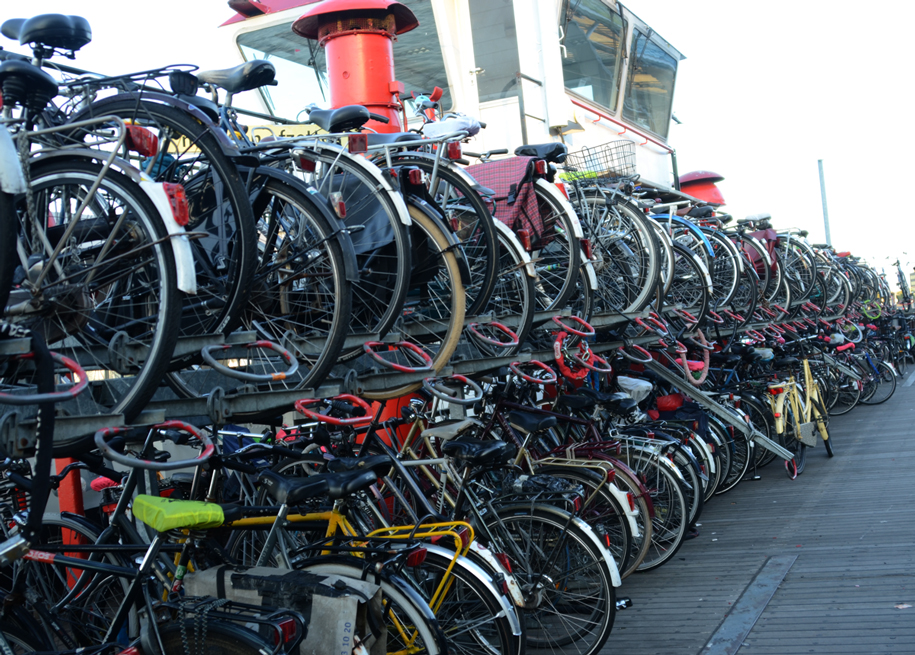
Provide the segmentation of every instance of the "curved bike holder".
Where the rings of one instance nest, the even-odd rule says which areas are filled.
[[[79,381],[72,387],[63,391],[38,394],[19,394],[0,393],[0,404],[9,405],[32,405],[53,402],[60,402],[70,400],[76,397],[88,387],[88,376],[84,369],[74,360],[52,351],[50,353],[52,360],[69,370]],[[34,353],[28,353],[18,356],[19,359],[34,359]]]
[[[694,325],[699,322],[697,318],[689,312],[685,310],[677,308],[674,308],[671,312],[679,317],[685,322],[689,324]]]
[[[186,460],[169,461],[163,462],[138,459],[116,452],[105,439],[109,437],[114,437],[132,430],[136,427],[110,427],[97,431],[94,436],[94,441],[97,447],[107,459],[128,467],[155,471],[172,470],[195,467],[207,461],[215,452],[214,445],[208,436],[198,431],[196,427],[181,421],[171,420],[152,426],[149,430],[176,430],[188,433],[203,445],[203,449],[198,457]]]
[[[582,337],[590,337],[595,336],[596,332],[592,326],[581,318],[574,316],[568,318],[573,322],[585,329],[581,330],[565,324],[560,316],[553,316],[552,321],[560,327],[563,331]]]
[[[724,315],[725,314],[733,320],[742,323],[747,320],[741,315],[731,311],[732,310],[723,310]]]
[[[218,362],[211,353],[215,351],[224,351],[234,347],[230,344],[205,346],[201,351],[201,355],[204,361],[212,368],[225,376],[244,381],[258,383],[280,381],[290,378],[297,372],[299,364],[296,358],[287,350],[269,340],[262,340],[243,345],[245,348],[269,350],[278,354],[290,367],[284,372],[261,374],[251,373],[230,368]]]
[[[790,323],[792,322],[785,322],[780,326],[776,329],[782,329],[793,333],[797,333],[797,330],[795,326]]]
[[[468,332],[471,337],[483,343],[505,348],[514,347],[519,345],[518,335],[506,326],[498,322],[494,321],[486,324],[474,323],[470,323],[467,327]],[[480,327],[491,327],[508,337],[508,341],[501,341],[495,338],[487,336],[480,331]]]
[[[371,341],[364,344],[364,352],[377,362],[384,366],[400,372],[410,373],[413,372],[429,372],[434,370],[432,358],[417,345],[407,342],[398,342],[390,344],[376,341]],[[422,366],[411,367],[395,363],[385,359],[380,355],[382,354],[374,349],[380,347],[388,348],[388,352],[395,352],[403,350],[406,356],[411,356],[422,361]]]
[[[617,351],[619,355],[635,363],[642,364],[646,364],[652,361],[653,359],[651,355],[647,350],[636,344],[629,344],[619,347]],[[641,357],[637,357],[627,352],[627,348],[632,349],[641,355]]]
[[[301,399],[295,402],[294,406],[297,412],[313,420],[320,422],[338,426],[357,426],[369,424],[373,419],[371,406],[361,398],[350,394],[342,394],[329,399]],[[334,409],[341,410],[341,404],[354,405],[364,411],[363,416],[354,416],[350,418],[341,418],[327,415],[311,410],[308,405],[325,404]]]
[[[613,373],[611,365],[605,359],[594,353],[589,349],[586,355],[586,359],[573,354],[568,357],[578,365],[591,371],[599,373]],[[597,366],[592,362],[598,362]]]
[[[772,303],[770,306],[772,307],[782,314],[786,315],[786,317],[789,313],[790,312],[786,309],[785,309],[779,305]],[[773,318],[776,318],[777,315],[773,314]]]
[[[750,329],[752,330],[748,330],[743,333],[754,341],[759,343],[763,343],[766,341],[766,337],[761,333],[755,330]]]
[[[708,310],[707,314],[707,318],[713,323],[718,324],[723,324],[724,320],[721,316],[712,310]]]
[[[544,363],[538,360],[532,360],[523,363],[519,362],[514,362],[509,365],[510,371],[525,381],[545,386],[551,384],[555,384],[558,379],[554,370]],[[531,366],[540,371],[546,372],[549,377],[537,378],[527,374],[521,370],[521,366]]]
[[[484,393],[481,387],[475,382],[462,375],[453,375],[453,376],[442,378],[427,378],[423,380],[422,385],[431,395],[445,402],[466,406],[471,406],[483,399]],[[447,382],[452,380],[457,381],[462,387],[466,386],[471,388],[475,395],[468,398],[462,398],[456,395],[456,392],[447,386]]]

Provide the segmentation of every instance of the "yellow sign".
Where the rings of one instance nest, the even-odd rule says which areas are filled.
[[[248,126],[248,136],[256,144],[266,137],[271,136],[278,139],[300,137],[326,133],[316,125],[308,124],[299,124],[295,125],[266,125]],[[169,141],[167,152],[172,155],[179,156],[200,152],[187,136],[182,135]]]

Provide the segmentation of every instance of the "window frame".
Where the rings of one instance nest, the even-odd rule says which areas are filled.
[[[669,135],[669,126],[673,112],[673,100],[675,93],[679,69],[679,63],[684,57],[660,37],[656,38],[656,34],[653,29],[643,23],[637,25],[633,23],[628,39],[627,56],[628,61],[626,67],[623,86],[625,87],[619,98],[619,117],[634,127],[660,139],[666,143]],[[645,38],[647,42],[657,47],[670,57],[674,63],[673,81],[669,93],[669,103],[667,109],[667,118],[666,123],[668,127],[667,134],[661,134],[625,116],[625,103],[630,85],[630,72],[636,61],[632,52],[637,32]]]

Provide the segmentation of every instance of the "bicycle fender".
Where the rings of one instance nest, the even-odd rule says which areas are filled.
[[[170,95],[162,93],[143,91],[142,99],[178,109],[191,115],[205,126],[216,138],[224,154],[230,157],[238,156],[239,152],[237,147],[213,122],[203,111],[194,105]],[[90,116],[100,116],[105,114],[104,110],[107,105],[127,99],[137,100],[137,94],[129,93],[123,93],[101,99],[94,102],[71,117],[69,122],[76,122]]]
[[[580,274],[584,273],[587,277],[592,289],[598,289],[598,282],[594,268],[590,261],[585,256],[583,250],[581,253],[581,260],[585,263],[580,266]]]
[[[521,254],[524,265],[524,270],[529,277],[537,279],[537,272],[529,254],[523,247],[515,234],[510,228],[500,221],[494,220],[493,222],[496,229],[503,238],[511,243],[516,252]]]
[[[412,224],[406,205],[398,189],[394,188],[382,173],[380,168],[362,157],[348,157],[350,161],[366,171],[370,176],[376,180],[378,187],[392,194],[401,222],[408,227]],[[327,151],[337,156],[348,156],[348,151],[339,145],[315,140],[300,139],[303,147],[319,151]]]
[[[18,151],[8,130],[4,127],[0,132],[0,191],[10,194],[26,194],[27,187],[21,163],[18,156]]]
[[[785,403],[787,396],[787,392],[782,392],[775,398],[775,425],[777,434],[781,434],[785,431],[786,425],[784,410]]]
[[[518,607],[524,607],[525,603],[523,594],[517,580],[512,573],[508,571],[496,557],[492,551],[479,543],[479,541],[473,541],[469,547],[469,551],[473,551],[476,556],[485,561],[490,570],[501,574],[507,585],[509,595],[512,601]]]
[[[612,555],[591,527],[583,520],[577,517],[573,517],[572,521],[588,538],[599,550],[610,572],[612,584],[615,588],[621,586],[621,579],[614,559]],[[548,505],[541,505],[537,508],[546,513],[551,514],[559,520],[564,521],[569,519],[569,513],[557,507],[553,507]],[[500,513],[518,510],[526,512],[530,511],[530,505],[512,505],[499,508]]]
[[[493,596],[498,598],[503,611],[511,623],[513,636],[519,636],[523,633],[519,617],[512,603],[495,585],[490,575],[481,567],[471,560],[463,556],[458,556],[456,563],[468,572],[482,584],[488,588]],[[436,553],[444,558],[450,559],[454,558],[454,551],[432,544],[424,543],[423,548]]]
[[[671,221],[680,226],[685,228],[697,238],[701,241],[709,257],[715,258],[715,252],[708,238],[697,225],[679,216],[675,215],[672,217],[662,214],[660,215],[650,215],[650,218],[658,222],[667,221]]]
[[[549,195],[570,219],[574,237],[580,239],[584,238],[583,230],[576,212],[570,203],[554,184],[550,183],[543,179],[537,179],[536,184],[542,191]]]
[[[177,282],[177,287],[182,291],[189,294],[196,294],[197,289],[195,265],[189,239],[184,227],[179,225],[173,215],[168,197],[162,184],[148,180],[143,180],[140,185],[155,205],[170,237],[169,241],[172,247],[176,264]]]
[[[59,518],[68,520],[78,524],[84,529],[96,535],[96,540],[100,535],[101,533],[96,525],[81,515],[69,512],[63,511],[59,513]],[[57,516],[53,514],[46,514],[45,516],[53,518],[57,518]]]
[[[272,178],[296,188],[314,201],[314,208],[328,223],[335,232],[334,236],[343,250],[346,279],[350,281],[359,281],[359,270],[351,237],[345,225],[329,207],[329,201],[312,186],[305,184],[302,180],[287,172],[270,166],[258,166],[255,171],[257,175]],[[243,166],[237,166],[242,179],[247,179],[251,168]],[[249,197],[252,189],[248,189]]]

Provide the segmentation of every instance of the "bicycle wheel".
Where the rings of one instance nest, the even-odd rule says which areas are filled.
[[[878,368],[878,373],[872,373],[871,377],[873,389],[867,399],[862,395],[861,403],[869,405],[877,405],[886,402],[895,392],[897,384],[896,375],[892,367],[884,361],[880,361],[872,364]]]
[[[298,179],[291,184],[279,179],[254,175],[251,186],[259,190],[253,201],[259,235],[259,264],[253,278],[250,296],[241,318],[243,327],[256,333],[258,339],[265,339],[280,344],[294,354],[300,364],[295,376],[259,384],[262,389],[318,387],[337,361],[349,328],[352,302],[352,287],[347,277],[343,247],[312,197],[297,188]],[[206,365],[197,365],[172,374],[173,387],[186,391],[186,395],[202,396],[218,386],[228,391],[250,383],[224,374]],[[270,377],[286,370],[289,364],[273,351],[249,349],[243,358],[227,351],[221,364],[236,371]]]
[[[754,428],[763,434],[767,438],[772,439],[774,427],[772,423],[771,412],[767,405],[742,395],[740,406],[743,411],[748,415]],[[757,469],[767,465],[773,461],[778,456],[765,448],[755,446],[755,465]]]
[[[701,228],[712,246],[715,256],[710,262],[709,271],[712,278],[713,285],[712,306],[729,306],[737,291],[741,276],[741,255],[731,241],[719,232],[710,228]]]
[[[534,188],[544,232],[538,240],[534,242],[531,257],[538,275],[538,281],[536,285],[538,309],[550,311],[564,308],[574,292],[576,279],[579,273],[581,251],[578,239],[574,236],[576,231],[574,224],[578,220],[572,207],[556,187],[545,180],[537,179]]]
[[[21,238],[18,243],[29,269],[17,268],[18,288],[11,293],[6,319],[42,334],[51,349],[78,361],[96,380],[86,393],[61,405],[73,414],[122,413],[128,422],[137,415],[154,393],[171,359],[178,335],[181,307],[173,252],[160,214],[148,196],[135,182],[111,169],[101,178],[102,166],[88,160],[53,160],[32,165],[30,190],[37,215],[29,218],[27,197],[16,198]],[[69,227],[74,227],[67,243],[52,263],[49,258]],[[78,217],[76,213],[81,205],[86,205]]]
[[[674,276],[670,289],[664,300],[665,305],[678,306],[691,314],[701,322],[707,314],[712,290],[710,277],[705,267],[695,254],[680,244],[675,242],[673,246],[675,251]]]
[[[430,195],[444,215],[444,223],[458,241],[464,251],[469,266],[469,279],[465,283],[467,315],[473,316],[486,313],[485,308],[493,294],[500,273],[498,240],[495,223],[486,204],[473,187],[474,182],[466,172],[446,160],[437,162],[426,157],[404,153],[392,157],[392,164],[399,165],[415,166],[427,173],[426,180],[430,188]],[[431,178],[434,172],[436,179]]]
[[[344,208],[342,219],[350,233],[356,255],[358,278],[352,282],[352,312],[349,333],[360,343],[345,348],[339,357],[343,362],[363,355],[362,342],[382,339],[404,313],[404,303],[411,284],[412,261],[410,223],[411,216],[401,195],[390,187],[380,171],[372,163],[348,153],[345,149],[329,143],[317,142],[294,151],[301,161],[296,176],[315,189],[325,198],[335,198],[335,206]]]
[[[409,583],[403,580],[398,584],[396,577],[391,576],[387,579],[381,578],[373,581],[382,588],[385,625],[387,629],[387,652],[392,654],[417,653],[432,655],[448,652],[447,639],[432,612],[419,598],[417,593],[405,588]],[[345,562],[337,558],[322,558],[301,564],[300,569],[316,573],[335,574],[365,580],[364,567],[358,561],[354,563]],[[369,573],[369,579],[375,577]]]
[[[661,258],[654,228],[640,214],[625,203],[612,203],[596,190],[583,192],[582,197],[575,205],[581,218],[584,235],[590,242],[592,254],[590,259],[598,280],[595,302],[607,311],[640,311],[647,306],[658,283],[661,264]]]
[[[273,646],[255,632],[232,622],[207,618],[198,617],[170,622],[157,628],[158,636],[161,641],[162,649],[161,655],[168,655],[174,653],[184,653],[184,655],[257,655],[273,651]],[[144,648],[143,653],[149,652]]]
[[[511,623],[499,598],[494,596],[495,587],[483,583],[466,565],[463,558],[459,558],[451,569],[452,558],[430,548],[427,552],[425,560],[420,566],[405,569],[403,574],[415,584],[425,599],[430,601],[444,578],[448,579],[448,589],[434,611],[438,623],[445,635],[449,653],[464,653],[471,655],[479,653],[511,655],[516,651],[516,640]]]
[[[439,371],[446,365],[457,347],[464,326],[465,298],[458,256],[451,247],[446,234],[430,210],[423,208],[420,201],[410,198],[409,210],[412,221],[410,236],[413,251],[410,275],[410,288],[403,309],[402,340],[416,344],[432,356],[434,370]],[[383,400],[399,397],[418,390],[422,383],[414,383],[380,391],[364,392],[363,397],[373,400]],[[386,358],[392,361],[406,355],[394,355]],[[400,364],[411,366],[411,362],[405,359]]]
[[[648,488],[654,509],[651,545],[648,552],[637,570],[642,571],[651,570],[660,566],[674,556],[681,546],[686,535],[689,509],[681,482],[675,474],[659,463],[654,455],[631,448],[627,456],[627,463],[638,475],[643,485]]]
[[[785,462],[789,477],[796,477],[804,472],[806,461],[806,453],[807,447],[798,438],[799,423],[797,422],[795,414],[790,402],[786,399],[784,410],[785,416],[784,420],[785,430],[780,436],[781,441],[781,445],[791,452],[794,456],[793,460]]]
[[[244,185],[233,163],[225,154],[219,140],[213,132],[216,128],[178,109],[141,97],[126,95],[92,104],[69,118],[77,122],[92,116],[113,115],[150,130],[158,138],[159,152],[154,158],[134,158],[133,163],[157,181],[183,184],[189,202],[190,220],[185,229],[198,237],[191,240],[197,278],[197,293],[183,307],[180,334],[185,335],[229,333],[237,324],[251,288],[250,281],[256,266],[256,236],[253,213]]]
[[[586,524],[575,522],[569,523],[569,515],[561,510],[528,505],[498,507],[496,516],[489,517],[488,527],[501,542],[498,547],[509,556],[513,573],[527,593],[540,593],[541,599],[537,608],[523,611],[522,619],[526,629],[526,645],[528,649],[552,649],[574,645],[576,654],[592,655],[602,648],[612,629],[616,611],[615,592],[607,563],[597,544],[584,531]]]

